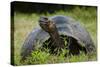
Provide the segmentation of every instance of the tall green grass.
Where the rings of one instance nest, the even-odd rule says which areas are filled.
[[[14,27],[15,25],[14,29],[15,27],[14,34],[14,50],[15,48],[14,57],[15,65],[34,64],[38,64],[57,63],[71,62],[75,62],[90,61],[90,60],[93,61],[97,59],[96,53],[95,55],[91,55],[91,57],[89,57],[86,55],[82,53],[78,56],[74,56],[68,57],[70,56],[64,57],[64,51],[59,55],[55,56],[57,55],[53,55],[48,52],[48,49],[47,52],[39,50],[35,51],[33,51],[31,55],[28,58],[27,56],[27,60],[24,61],[26,62],[20,63],[21,56],[20,58],[20,56],[21,48],[24,42],[26,37],[27,37],[30,32],[39,26],[38,24],[38,20],[40,16],[47,16],[62,15],[71,17],[75,19],[75,20],[80,22],[89,32],[95,44],[96,47],[97,45],[96,46],[97,42],[96,44],[97,39],[96,41],[97,37],[97,18],[96,14],[97,16],[96,12],[97,14],[96,8],[89,8],[87,9],[83,8],[79,8],[77,7],[75,8],[71,11],[66,11],[68,10],[62,11],[63,10],[59,11],[54,12],[56,13],[51,14],[47,12],[46,14],[38,14],[34,13],[30,14],[26,14],[17,12],[14,12]]]

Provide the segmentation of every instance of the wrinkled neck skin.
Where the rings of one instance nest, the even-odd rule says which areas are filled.
[[[60,48],[64,48],[64,43],[61,39],[57,29],[56,26],[54,31],[49,33],[50,36],[52,41],[53,41],[54,44],[53,45]]]

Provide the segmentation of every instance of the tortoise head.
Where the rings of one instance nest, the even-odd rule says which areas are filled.
[[[48,18],[49,17],[42,16],[41,18],[40,16],[39,23],[41,28],[47,32],[51,32],[55,30],[56,27],[53,21]]]

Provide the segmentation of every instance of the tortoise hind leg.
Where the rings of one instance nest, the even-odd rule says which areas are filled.
[[[80,53],[79,48],[75,46],[71,45],[69,47],[69,55],[72,55],[70,54],[75,55],[79,55]],[[75,44],[74,42],[73,44]]]
[[[69,41],[68,45],[69,51],[69,55],[72,55],[70,54],[75,55],[79,55],[80,53],[78,46],[79,45],[77,41],[78,40],[73,39],[75,38],[69,37]]]
[[[75,55],[79,55],[80,54],[80,50],[84,52],[86,55],[88,53],[87,49],[84,47],[80,46],[80,45],[77,41],[77,40],[71,37],[69,37],[69,44],[68,42],[69,46],[69,54]]]

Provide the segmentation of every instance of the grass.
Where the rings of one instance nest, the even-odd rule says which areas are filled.
[[[29,33],[37,27],[39,26],[38,24],[38,20],[41,15],[50,16],[58,15],[62,15],[69,16],[75,19],[75,20],[80,22],[89,32],[95,44],[96,47],[97,45],[96,46],[97,39],[96,41],[97,37],[97,25],[96,8],[89,8],[89,6],[87,10],[83,8],[81,8],[81,9],[77,7],[75,8],[71,11],[61,11],[63,10],[59,11],[54,12],[56,13],[50,14],[49,13],[43,14],[37,14],[33,13],[31,14],[27,14],[16,12],[14,12],[14,23],[15,27],[13,28],[15,28],[14,35],[14,50],[15,48],[14,57],[15,65],[20,65],[35,64],[47,64],[58,63],[73,62],[78,62],[89,61],[93,61],[97,60],[97,58],[96,54],[91,55],[91,57],[88,57],[88,55],[86,55],[83,53],[82,53],[78,56],[74,56],[68,57],[70,56],[64,57],[65,50],[63,50],[63,51],[59,56],[57,55],[53,55],[48,52],[48,48],[47,50],[46,48],[47,51],[45,51],[37,50],[32,52],[31,56],[27,57],[27,61],[26,59],[25,62],[21,63],[20,62],[21,57],[20,56],[21,48],[24,42],[26,37],[27,37]]]

